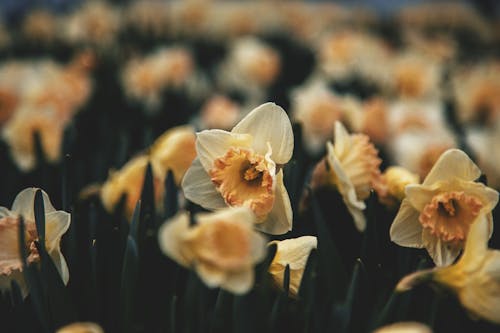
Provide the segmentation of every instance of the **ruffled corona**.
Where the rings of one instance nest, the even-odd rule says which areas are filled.
[[[212,181],[226,202],[230,206],[249,206],[259,219],[265,217],[272,209],[274,202],[274,184],[275,164],[269,157],[271,152],[263,156],[255,153],[250,150],[238,148],[231,148],[223,157],[219,158],[214,161],[214,167],[209,172]]]
[[[479,199],[466,194],[462,191],[454,191],[439,194],[433,197],[430,203],[425,206],[419,217],[420,222],[424,228],[428,229],[431,234],[445,241],[456,245],[462,247],[471,224],[479,213],[483,205]]]

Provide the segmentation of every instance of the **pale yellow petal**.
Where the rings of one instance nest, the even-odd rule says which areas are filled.
[[[292,229],[293,214],[290,201],[289,196],[283,182],[283,172],[281,169],[276,176],[275,197],[275,201],[272,209],[266,218],[264,222],[258,224],[254,227],[260,231],[270,234],[277,235],[284,234]]]
[[[208,223],[216,223],[220,221],[231,221],[248,225],[252,227],[256,220],[255,216],[250,208],[241,206],[243,207],[232,207],[215,212],[207,213],[200,213],[196,215],[198,225],[202,225]]]
[[[216,287],[220,285],[225,281],[227,277],[227,273],[220,269],[212,265],[201,263],[199,263],[194,266],[201,280],[209,287],[212,288]]]
[[[405,197],[410,205],[415,209],[420,212],[423,210],[425,206],[431,202],[433,197],[441,191],[443,190],[436,186],[424,186],[416,184],[410,184],[405,187]]]
[[[48,252],[59,248],[59,244],[63,235],[67,232],[71,222],[71,215],[64,211],[53,211],[53,212],[46,214],[46,245]]]
[[[38,188],[32,188],[34,187],[25,189],[18,194],[15,199],[11,210],[16,213],[23,216],[27,219],[34,220],[34,200]],[[46,192],[42,190],[42,193],[44,205],[44,210],[46,214],[55,210]]]
[[[252,137],[247,134],[239,134],[217,129],[205,130],[197,133],[196,150],[200,161],[206,171],[213,169],[214,160],[223,156],[224,156],[230,147],[242,147],[249,148],[251,143]]]
[[[443,181],[457,178],[469,181],[476,180],[481,175],[481,171],[467,155],[463,151],[456,149],[450,149],[443,153],[439,158],[423,182],[423,185],[427,185],[432,184],[438,181]]]
[[[401,204],[400,208],[390,228],[390,237],[392,241],[401,246],[416,248],[420,248],[424,247],[422,240],[422,227],[418,220],[420,213],[414,209],[407,199],[404,199]]]
[[[178,263],[186,267],[190,265],[190,258],[187,258],[185,254],[182,250],[183,246],[182,242],[184,238],[189,231],[189,225],[190,223],[188,213],[182,212],[173,217],[173,218],[162,225],[158,233],[160,247],[163,252]]]
[[[219,209],[227,206],[219,192],[216,189],[213,183],[198,158],[196,158],[193,163],[184,176],[182,183],[182,187],[184,195],[187,199],[207,209]]]
[[[466,271],[475,271],[480,263],[478,259],[486,255],[488,247],[488,241],[491,233],[492,221],[491,213],[484,213],[484,210],[482,214],[481,212],[472,224],[469,230],[463,254],[459,262],[461,267]]]
[[[444,242],[439,238],[432,235],[428,230],[424,229],[422,233],[422,241],[428,253],[433,260],[436,266],[442,267],[451,265],[456,260],[460,253],[460,249]]]
[[[317,248],[317,238],[314,236],[304,236],[292,239],[288,239],[281,241],[276,241],[277,247],[277,253],[273,261],[274,262],[283,266],[284,268],[287,264],[293,270],[304,269],[311,250]]]
[[[500,251],[495,251],[488,251],[487,257],[485,258],[484,267],[481,272],[477,272],[473,275],[471,275],[467,285],[459,292],[458,296],[463,306],[477,316],[500,325]]]
[[[228,274],[225,281],[221,284],[221,288],[229,291],[235,294],[239,295],[247,293],[253,286],[254,282],[254,271],[252,267],[248,269],[240,272],[236,272]]]
[[[272,157],[276,164],[284,164],[288,162],[292,156],[294,144],[293,139],[293,133],[290,121],[285,111],[279,106],[273,103],[265,103],[254,109],[246,116],[233,128],[232,133],[247,133],[253,136],[252,148],[259,154],[264,155],[268,150],[268,143],[270,143],[272,148],[273,153]]]

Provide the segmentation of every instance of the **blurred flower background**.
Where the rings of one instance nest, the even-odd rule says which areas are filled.
[[[494,1],[279,1],[142,0],[134,1],[0,0],[0,321],[4,332],[398,332],[406,329],[421,332],[497,332],[500,327],[500,243],[498,195],[500,185],[500,5]]]

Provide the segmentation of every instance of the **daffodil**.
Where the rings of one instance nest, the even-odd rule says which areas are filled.
[[[269,268],[269,271],[274,281],[279,287],[283,287],[284,273],[287,265],[289,266],[290,272],[289,292],[293,297],[297,296],[304,271],[309,255],[312,250],[317,248],[317,238],[313,236],[302,236],[302,237],[280,241],[274,241],[269,244],[277,244],[277,252]]]
[[[220,287],[236,294],[242,294],[250,290],[254,282],[254,265],[264,259],[266,252],[266,238],[252,229],[256,218],[250,209],[246,207],[237,208],[228,208],[212,213],[199,214],[195,216],[196,225],[190,227],[190,218],[188,213],[179,213],[161,227],[159,234],[160,246],[164,253],[181,265],[193,268],[204,282],[210,287]]]
[[[422,323],[416,322],[398,322],[392,324],[381,327],[374,331],[373,333],[432,333],[432,330],[426,325]]]
[[[353,218],[356,227],[359,231],[363,231],[366,226],[366,219],[362,211],[366,208],[364,201],[369,195],[371,189],[380,186],[382,181],[381,174],[379,168],[381,161],[378,156],[378,152],[367,136],[363,134],[356,134],[350,135],[340,122],[335,122],[335,143],[327,142],[327,154],[324,160],[319,163],[313,173],[312,180],[312,188],[327,185],[335,186],[341,195],[346,206]]]
[[[421,185],[415,184],[407,185],[405,189],[406,197],[402,202],[398,213],[390,229],[391,240],[401,246],[419,248],[425,248],[437,266],[445,266],[451,264],[458,256],[464,245],[470,226],[481,210],[491,211],[498,202],[498,192],[480,183],[474,182],[481,174],[479,169],[464,152],[456,149],[451,149],[442,154]]]
[[[94,323],[90,322],[76,322],[62,327],[55,332],[58,333],[102,333],[104,332],[102,328],[98,325]]]
[[[403,278],[396,287],[396,291],[406,291],[423,282],[429,282],[437,284],[453,292],[458,298],[462,305],[476,317],[482,318],[500,325],[500,250],[487,249],[488,241],[491,234],[492,220],[488,210],[483,210],[472,223],[466,243],[464,253],[456,264],[449,266],[420,271],[409,275]]]
[[[126,194],[126,200],[124,208],[127,218],[131,218],[137,203],[140,198],[142,191],[146,169],[150,159],[147,155],[139,155],[128,162],[119,170],[115,171],[111,171],[107,180],[100,189],[100,197],[104,207],[108,212],[112,212],[120,201],[122,196]],[[163,181],[162,174],[157,163],[152,163],[153,173],[153,184],[155,196],[155,203],[160,204],[163,194]]]
[[[235,207],[244,206],[249,207],[257,217],[254,225],[258,230],[271,234],[283,234],[292,229],[292,212],[288,194],[284,186],[282,166],[290,160],[293,150],[293,134],[290,122],[284,110],[273,103],[266,103],[253,110],[229,132],[222,130],[207,130],[197,133],[196,149],[198,156],[186,173],[182,183],[182,187],[186,198],[210,210],[219,209],[229,206]]]
[[[19,227],[22,215],[25,225],[25,248],[28,264],[36,264],[41,260],[35,242],[39,240],[35,222],[34,211],[34,205],[35,195],[38,189],[34,188],[27,188],[19,193],[16,197],[12,206],[11,210],[4,207],[0,207],[0,290],[4,290],[10,288],[11,281],[15,280],[21,288],[22,293],[25,297],[28,293],[28,288],[25,283],[22,271],[23,265],[19,247]],[[68,267],[60,249],[60,241],[62,236],[69,228],[71,217],[69,213],[62,211],[56,211],[52,205],[48,196],[44,191],[42,191],[45,213],[45,245],[47,252],[53,261],[60,275],[63,282],[67,284],[69,277]]]
[[[393,207],[397,205],[404,199],[405,195],[405,186],[412,184],[419,184],[420,179],[419,176],[402,167],[396,166],[391,166],[386,169],[383,174],[383,177],[386,189],[386,195],[380,198],[382,202],[390,207]]]

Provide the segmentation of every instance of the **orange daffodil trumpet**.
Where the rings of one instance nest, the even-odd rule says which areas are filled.
[[[34,188],[27,188],[19,193],[16,197],[12,206],[11,210],[4,207],[0,207],[0,291],[10,288],[11,281],[15,280],[21,288],[23,296],[27,296],[28,292],[28,288],[24,280],[22,271],[23,265],[19,247],[19,228],[22,215],[25,225],[25,248],[27,255],[27,260],[28,264],[34,264],[40,262],[40,257],[35,242],[38,241],[38,234],[36,228],[34,213],[34,205],[35,195],[38,189]],[[68,267],[60,249],[60,242],[63,235],[69,228],[71,218],[70,214],[64,211],[56,211],[52,205],[48,196],[44,191],[42,191],[45,213],[45,246],[47,251],[59,273],[64,284],[68,284],[69,276]]]
[[[482,210],[471,224],[463,254],[456,264],[450,266],[424,270],[413,273],[403,278],[396,287],[396,291],[406,291],[421,283],[428,282],[434,283],[447,289],[455,294],[463,306],[475,316],[495,323],[500,325],[500,251],[488,249],[488,240],[491,234],[492,220],[491,215],[488,210]]]
[[[378,152],[374,146],[369,140],[368,136],[363,134],[349,134],[343,125],[338,120],[335,124],[335,143],[327,142],[327,154],[324,160],[317,165],[312,175],[311,186],[314,188],[327,185],[335,186],[341,195],[346,206],[353,218],[356,227],[359,231],[363,231],[366,226],[366,219],[362,211],[366,208],[364,201],[369,195],[371,188],[378,189],[382,188],[382,177],[379,168],[381,160],[378,156]]]
[[[179,213],[163,225],[159,232],[159,240],[160,246],[164,253],[181,265],[193,268],[208,287],[220,287],[233,293],[238,294],[246,293],[252,288],[254,281],[254,265],[264,259],[266,254],[266,238],[252,229],[256,218],[250,209],[246,207],[240,207],[234,208],[230,207],[216,212],[195,215],[196,225],[190,227],[190,218],[188,213]]]
[[[490,230],[492,231],[491,211],[496,205],[498,201],[498,192],[480,183],[474,182],[481,175],[481,171],[464,152],[456,149],[450,149],[442,154],[421,185],[413,184],[406,186],[405,190],[406,196],[392,225],[390,231],[391,240],[401,246],[419,248],[425,248],[437,266],[447,266],[454,262],[463,248],[471,225],[481,211],[486,211],[489,215]]]
[[[292,212],[289,198],[283,182],[283,172],[281,167],[290,160],[293,150],[293,134],[291,125],[287,115],[283,109],[273,103],[266,103],[253,110],[233,128],[231,132],[216,129],[203,131],[198,133],[196,143],[197,157],[186,173],[182,183],[182,187],[186,198],[210,210],[220,209],[228,206],[235,207],[248,206],[256,216],[255,225],[256,229],[271,234],[283,234],[292,229]]]

